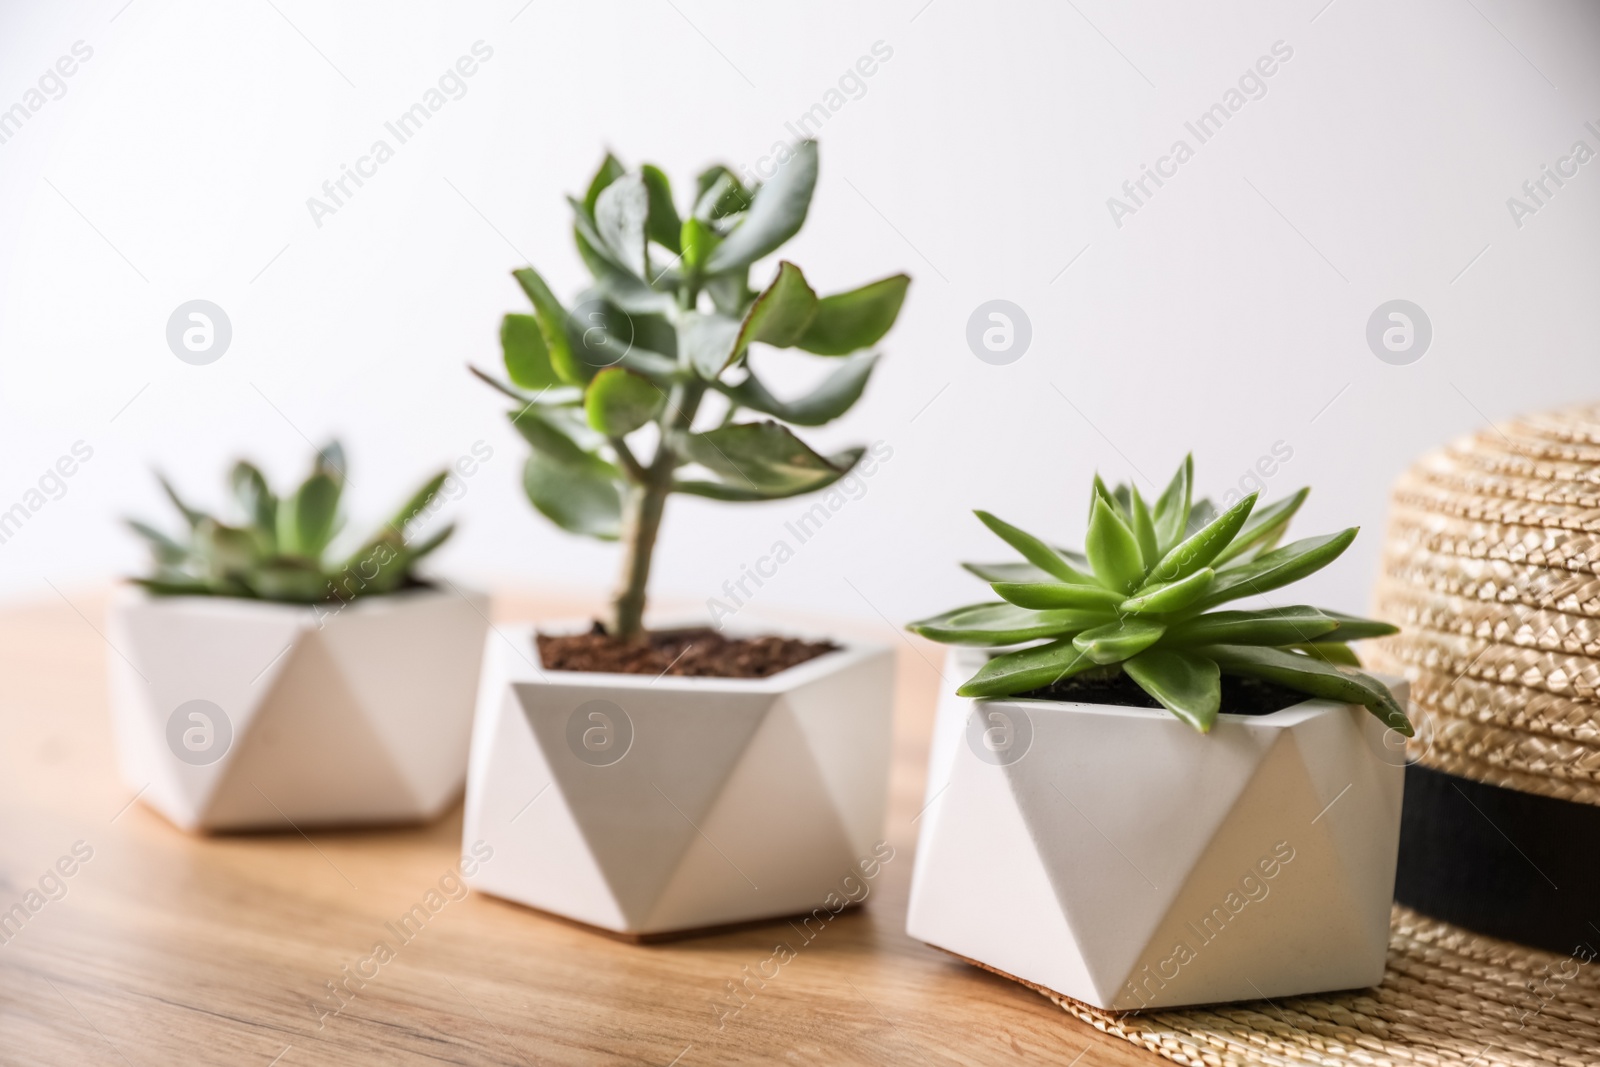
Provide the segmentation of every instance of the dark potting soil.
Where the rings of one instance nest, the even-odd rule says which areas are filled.
[[[1030,698],[1103,705],[1114,705],[1160,709],[1162,705],[1142,689],[1126,673],[1103,678],[1077,676],[1041,688],[1018,694],[1015,698]],[[1221,712],[1248,715],[1267,715],[1310,699],[1306,695],[1273,682],[1224,674],[1221,678]]]
[[[574,635],[537,634],[538,653],[545,668],[570,671],[736,678],[765,678],[839,648],[834,643],[773,636],[732,639],[707,628],[649,632],[636,642],[618,641],[597,622],[591,632]]]

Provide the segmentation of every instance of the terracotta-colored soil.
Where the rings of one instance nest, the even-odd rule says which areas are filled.
[[[773,636],[728,638],[709,628],[652,632],[635,642],[622,642],[612,637],[597,623],[591,632],[575,635],[537,635],[540,662],[549,670],[736,678],[764,678],[839,648],[834,643]]]

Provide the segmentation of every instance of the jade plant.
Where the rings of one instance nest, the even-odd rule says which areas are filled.
[[[305,480],[289,496],[276,496],[256,465],[239,460],[229,472],[230,491],[241,521],[227,522],[187,504],[164,477],[157,475],[164,491],[183,518],[186,530],[176,538],[147,523],[129,519],[129,526],[148,542],[155,566],[150,576],[132,579],[152,593],[163,595],[212,595],[294,603],[345,602],[361,596],[390,593],[424,585],[414,574],[414,566],[453,533],[453,523],[415,543],[407,542],[407,524],[427,514],[448,473],[440,472],[412,495],[393,517],[348,555],[329,558],[329,546],[344,524],[339,506],[345,482],[343,448],[335,441],[319,451]]]
[[[1084,553],[1066,552],[982,510],[977,517],[1026,561],[963,566],[990,584],[1000,601],[962,607],[910,625],[910,630],[943,643],[996,647],[1027,645],[992,657],[957,692],[970,697],[1006,697],[1049,688],[1074,677],[1105,678],[1123,673],[1158,703],[1203,733],[1210,730],[1222,706],[1222,675],[1258,679],[1304,694],[1363,705],[1391,728],[1409,737],[1413,729],[1389,688],[1363,670],[1348,641],[1397,633],[1389,624],[1301,605],[1217,611],[1231,600],[1270,593],[1328,566],[1354,541],[1356,527],[1275,547],[1310,490],[1257,510],[1255,492],[1219,513],[1209,501],[1192,499],[1193,457],[1189,457],[1154,504],[1148,504],[1135,486],[1111,489],[1095,476]]]
[[[563,304],[532,266],[513,271],[533,310],[504,316],[500,337],[508,382],[472,370],[517,403],[510,420],[533,448],[522,473],[525,492],[538,512],[569,532],[623,543],[622,571],[605,628],[624,641],[641,636],[652,557],[668,496],[679,493],[728,502],[768,501],[822,490],[849,472],[865,451],[860,446],[825,454],[806,444],[790,427],[816,427],[842,416],[860,398],[878,358],[867,350],[887,333],[898,316],[910,279],[901,273],[846,292],[819,297],[795,264],[781,260],[759,290],[750,285],[751,266],[793,238],[805,220],[818,174],[817,145],[797,143],[768,182],[749,189],[724,165],[700,172],[681,212],[667,175],[651,164],[630,171],[608,153],[582,199],[569,197],[576,248],[593,281],[571,305]],[[782,400],[757,373],[766,349],[798,350],[836,364],[809,393]]]

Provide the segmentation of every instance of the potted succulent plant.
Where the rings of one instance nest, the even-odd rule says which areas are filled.
[[[287,497],[274,494],[257,466],[241,461],[230,471],[231,496],[241,521],[228,523],[185,502],[163,478],[162,486],[184,520],[176,536],[139,521],[129,523],[151,548],[154,569],[114,597],[109,619],[112,710],[122,775],[141,798],[182,828],[219,831],[424,820],[440,814],[462,791],[477,673],[487,621],[486,597],[425,582],[415,574],[415,565],[451,535],[451,525],[419,540],[413,532],[434,509],[447,473],[430,478],[385,525],[344,555],[330,558],[329,547],[340,530],[345,464],[341,447],[334,443],[318,453],[309,476]]]
[[[1363,673],[1349,641],[1396,632],[1386,624],[1273,600],[1276,591],[1330,564],[1353,541],[1355,529],[1275,547],[1308,491],[1258,510],[1254,493],[1223,511],[1191,498],[1192,462],[1188,458],[1153,506],[1134,488],[1094,482],[1084,554],[1066,552],[983,511],[978,518],[1023,556],[1023,562],[966,565],[1002,598],[911,624],[914,632],[953,646],[950,666],[969,677],[939,708],[908,916],[911,935],[1009,976],[1106,1009],[1135,1009],[1290,995],[1377,984],[1384,971],[1398,838],[1403,758],[1392,742],[1410,734],[1403,683]],[[1262,599],[1260,608],[1218,610],[1235,599]]]
[[[910,280],[899,274],[841,294],[818,297],[798,267],[781,261],[759,291],[748,284],[752,266],[794,236],[804,221],[817,177],[817,145],[803,141],[765,185],[749,190],[724,166],[701,172],[681,217],[666,175],[651,165],[630,172],[608,154],[582,199],[572,199],[575,242],[594,284],[566,307],[532,267],[513,272],[533,311],[505,316],[500,333],[508,382],[476,372],[515,402],[510,420],[532,447],[522,481],[533,507],[568,532],[623,543],[622,576],[604,620],[571,626],[511,627],[488,648],[474,735],[464,833],[493,844],[498,861],[474,880],[482,890],[637,940],[812,910],[868,852],[881,831],[886,801],[892,667],[887,649],[857,643],[698,625],[647,628],[645,592],[667,500],[679,493],[726,502],[763,502],[820,491],[876,461],[861,446],[823,455],[789,428],[823,425],[844,414],[861,395],[878,356],[868,351],[894,324]],[[757,374],[766,349],[796,349],[837,363],[809,395],[781,400]]]

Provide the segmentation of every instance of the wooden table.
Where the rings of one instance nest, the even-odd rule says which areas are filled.
[[[370,981],[343,1013],[319,1025],[313,1002],[381,937],[384,922],[406,910],[456,861],[460,842],[460,808],[426,828],[198,837],[180,832],[132,797],[115,773],[106,703],[103,599],[68,589],[67,597],[0,611],[0,908],[10,908],[80,841],[93,855],[0,951],[0,1063],[162,1065],[454,1064],[967,1063],[1151,1064],[1160,1060],[1070,1018],[1041,996],[909,939],[904,932],[908,888],[940,654],[934,646],[899,643],[885,625],[868,632],[901,652],[888,838],[897,850],[865,908],[842,915],[782,969],[741,1013],[717,1025],[724,984],[768,957],[790,928],[781,923],[696,940],[644,946],[621,943],[478,893],[451,904]],[[506,597],[495,605],[500,619],[572,616],[575,605]]]

